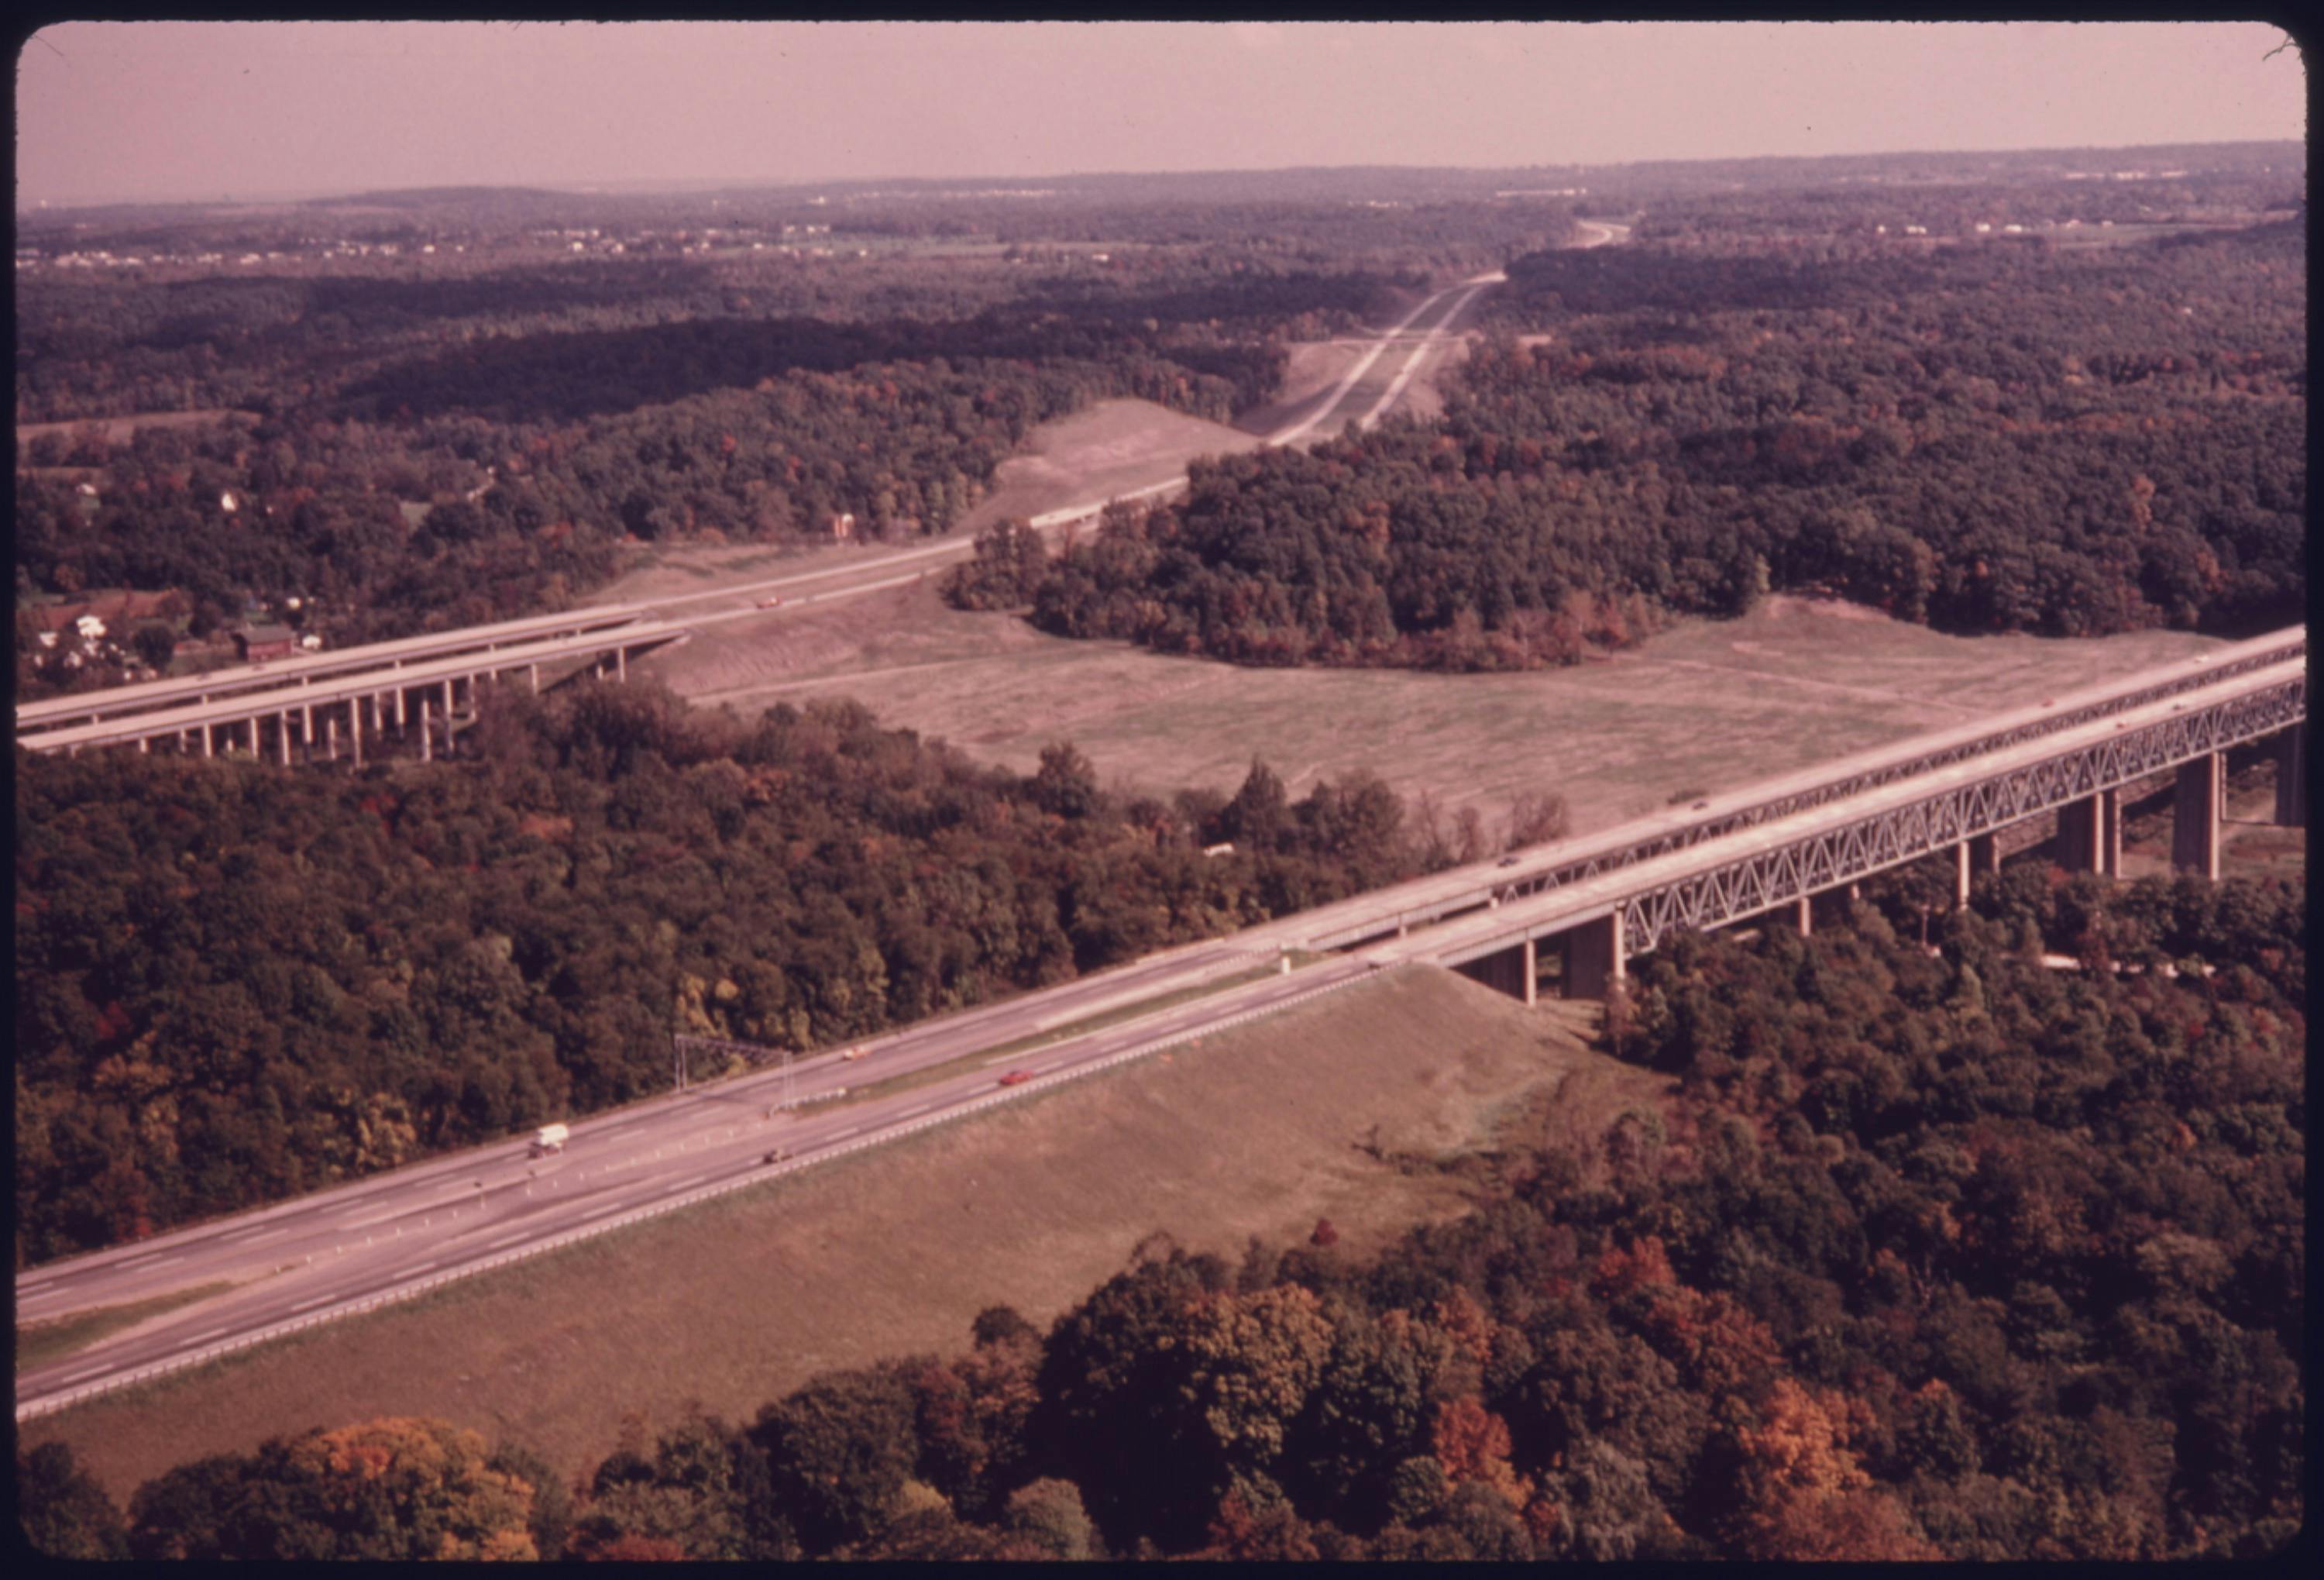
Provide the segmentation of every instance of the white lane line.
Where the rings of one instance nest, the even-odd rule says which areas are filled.
[[[290,1233],[292,1226],[285,1224],[269,1228],[258,1227],[238,1231],[230,1235],[221,1237],[222,1241],[242,1241],[245,1243],[254,1243],[280,1236]]]
[[[905,1111],[898,1117],[906,1118],[913,1117],[925,1113],[940,1104],[933,1102]]]
[[[862,1129],[862,1125],[857,1125],[836,1132],[826,1138],[827,1141],[836,1141],[849,1138],[858,1134]]]
[[[291,1306],[289,1309],[290,1313],[294,1314],[326,1304],[341,1298],[334,1293],[319,1297]]]
[[[186,1252],[180,1252],[161,1259],[152,1265],[157,1267],[165,1266],[185,1261],[189,1253]]]
[[[622,1210],[625,1204],[616,1202],[608,1204],[580,1215],[579,1221],[585,1222],[609,1213]]]
[[[67,1385],[85,1378],[99,1374],[108,1369],[104,1365],[86,1368],[62,1376],[57,1379],[57,1386]]]
[[[35,1283],[17,1285],[17,1292],[20,1297],[32,1295],[49,1289],[54,1286],[55,1280],[44,1280]]]
[[[527,1229],[488,1243],[482,1249],[485,1251],[496,1250],[530,1237],[536,1232],[530,1229]]]
[[[183,1342],[189,1344],[198,1344],[224,1335],[232,1330],[223,1327],[193,1336]]]
[[[407,1269],[399,1276],[410,1277],[433,1270],[442,1265],[440,1261],[429,1261]]]
[[[147,1264],[156,1260],[162,1253],[156,1252],[115,1264],[114,1271],[124,1271]]]

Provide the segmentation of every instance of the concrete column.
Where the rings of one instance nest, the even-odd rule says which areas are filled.
[[[327,761],[336,762],[338,755],[335,715],[327,715],[325,721],[326,753]]]
[[[314,714],[312,701],[303,704],[303,721],[301,737],[302,743],[311,749],[314,740]]]
[[[1987,833],[1970,836],[1956,844],[1955,900],[1957,908],[1967,905],[1974,878],[1998,871],[1997,848],[1994,834]]]
[[[2057,832],[2052,846],[2053,860],[2069,872],[2097,872],[2104,870],[2103,845],[2104,810],[2100,796],[2096,795],[2067,803],[2059,808]]]
[[[2306,820],[2304,749],[2305,724],[2294,725],[2279,735],[2274,815],[2275,824],[2285,827],[2304,827]]]
[[[351,699],[351,751],[354,766],[360,771],[363,764],[363,738],[364,729],[361,716],[361,698]]]
[[[279,761],[281,765],[289,766],[290,760],[290,715],[287,710],[278,719],[278,752]]]
[[[2179,870],[2198,873],[2214,881],[2219,876],[2219,781],[2223,776],[2221,755],[2216,751],[2179,767],[2176,785],[2172,864]]]
[[[1603,999],[1612,984],[1620,983],[1626,975],[1622,916],[1619,911],[1582,926],[1565,934],[1564,993],[1568,999]]]
[[[1536,941],[1529,938],[1523,942],[1522,956],[1523,1001],[1528,1008],[1536,1006],[1538,995],[1538,960]]]
[[[1810,895],[1802,894],[1797,900],[1794,907],[1796,929],[1803,938],[1812,936],[1813,931],[1812,909]]]
[[[432,761],[432,749],[430,738],[430,716],[429,699],[423,694],[419,700],[420,745],[422,762]]]
[[[148,737],[139,736],[137,742],[138,752],[142,754],[147,754],[150,750],[150,741]]]
[[[2108,877],[2120,878],[2122,871],[2123,834],[2120,790],[2116,788],[2101,791],[2098,798],[2100,845],[2098,870]]]
[[[200,727],[202,745],[202,755],[207,759],[215,755],[215,747],[212,726],[206,722]]]
[[[407,693],[404,688],[399,687],[394,689],[394,698],[396,726],[400,734],[408,727],[408,703]]]
[[[531,692],[537,696],[540,690],[539,668],[537,663],[530,663],[527,668]]]
[[[626,647],[617,646],[614,652],[617,679],[626,681]]]

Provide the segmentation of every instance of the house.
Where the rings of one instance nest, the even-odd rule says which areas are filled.
[[[297,647],[295,633],[284,625],[268,624],[251,625],[232,633],[238,655],[243,661],[254,662],[290,656]]]

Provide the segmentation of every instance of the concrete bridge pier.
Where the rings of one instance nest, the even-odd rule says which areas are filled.
[[[2121,825],[2118,790],[2106,790],[2060,808],[2057,834],[2052,847],[2054,860],[2069,872],[2089,872],[2118,877],[2121,870]]]
[[[421,762],[426,762],[432,760],[429,699],[423,694],[419,700],[419,736]]]
[[[2219,876],[2220,806],[2224,774],[2221,753],[2214,751],[2181,766],[2177,772],[2172,862],[2177,870],[2197,873],[2214,881]]]
[[[1627,973],[1622,913],[1618,912],[1591,921],[1563,935],[1563,995],[1569,999],[1604,999],[1612,986],[1624,981]]]
[[[350,702],[351,720],[350,736],[352,761],[355,768],[360,770],[363,765],[363,723],[361,716],[361,698]]]
[[[278,717],[278,759],[281,765],[288,767],[290,762],[290,715],[286,711]]]
[[[2306,820],[2306,801],[2304,774],[2304,725],[2295,725],[2279,735],[2274,813],[2274,823],[2283,827],[2304,827]]]
[[[1998,852],[1995,835],[1988,833],[1971,836],[1956,844],[1955,902],[1957,908],[1967,906],[1975,877],[1997,873],[1998,869]]]
[[[1518,945],[1456,966],[1461,974],[1533,1006],[1537,1001],[1537,957],[1536,942],[1528,938]]]

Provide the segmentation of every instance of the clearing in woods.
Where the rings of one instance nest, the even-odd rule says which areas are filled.
[[[1305,1242],[1322,1217],[1339,1229],[1343,1254],[1364,1258],[1415,1224],[1457,1215],[1504,1151],[1568,1141],[1589,1149],[1621,1113],[1658,1104],[1670,1082],[1590,1049],[1597,1006],[1554,1002],[1535,1011],[1435,967],[1407,966],[1065,1088],[509,1270],[19,1428],[22,1447],[62,1439],[119,1500],[161,1471],[209,1454],[250,1450],[267,1437],[388,1415],[430,1415],[535,1446],[568,1477],[613,1450],[627,1411],[660,1428],[690,1400],[733,1422],[822,1371],[899,1354],[963,1351],[975,1314],[1005,1302],[1043,1326],[1120,1268],[1139,1239],[1161,1228],[1188,1248],[1238,1258],[1252,1235],[1277,1247]]]
[[[143,426],[161,428],[193,427],[214,423],[231,416],[258,417],[256,413],[232,409],[202,409],[187,411],[129,414],[122,416],[18,424],[15,430],[17,442],[22,446],[46,433],[60,433],[69,438],[86,428],[100,429],[106,445],[126,444],[137,428]]]
[[[944,605],[930,581],[727,630],[645,660],[635,668],[700,704],[728,704],[747,719],[775,704],[834,695],[857,698],[886,724],[946,739],[980,758],[1031,772],[1045,744],[1070,738],[1108,781],[1167,792],[1194,785],[1233,791],[1255,756],[1265,757],[1295,794],[1356,770],[1375,771],[1410,802],[1427,791],[1450,812],[1473,805],[1492,822],[1525,790],[1563,793],[1577,834],[1657,810],[1679,791],[1722,790],[2216,647],[2215,639],[2161,630],[2093,640],[1949,636],[1849,605],[1775,596],[1737,621],[1686,620],[1604,662],[1525,673],[1448,675],[1395,670],[1253,668],[1042,634],[1014,615],[959,613]]]

